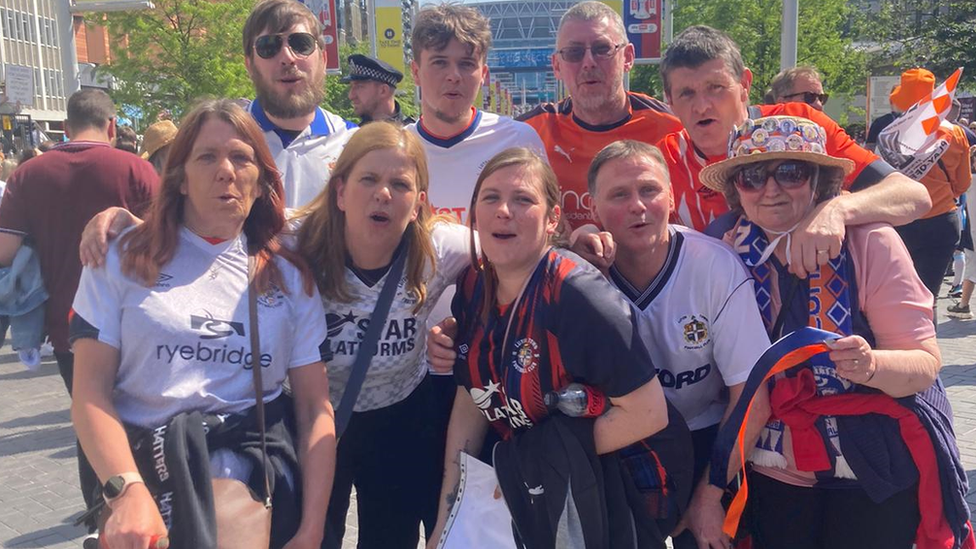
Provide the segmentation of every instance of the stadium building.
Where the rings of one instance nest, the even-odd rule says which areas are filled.
[[[493,46],[488,55],[488,64],[492,75],[502,83],[512,94],[514,105],[521,106],[525,89],[525,102],[530,106],[540,102],[557,100],[559,96],[556,80],[551,69],[551,56],[554,50],[557,29],[560,18],[578,0],[548,0],[530,1],[504,0],[491,2],[467,3],[483,13],[491,22]]]

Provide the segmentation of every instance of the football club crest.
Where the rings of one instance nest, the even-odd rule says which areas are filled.
[[[529,373],[535,370],[538,364],[539,355],[538,352],[538,344],[531,338],[525,338],[516,342],[517,350],[515,355],[514,366],[520,373]]]
[[[700,315],[685,315],[679,319],[679,323],[682,329],[685,349],[699,349],[710,343],[710,335],[706,318]]]
[[[268,291],[261,294],[257,297],[257,303],[268,308],[275,308],[281,306],[284,302],[285,296],[281,289],[272,284]]]

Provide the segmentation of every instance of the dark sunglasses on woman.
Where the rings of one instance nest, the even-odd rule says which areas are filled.
[[[802,187],[810,180],[816,169],[812,164],[806,162],[794,160],[788,160],[775,165],[771,162],[751,163],[741,168],[734,176],[734,184],[740,191],[749,192],[759,191],[764,188],[771,175],[782,189],[796,189]]]
[[[829,94],[823,93],[818,94],[813,92],[800,92],[783,96],[783,99],[790,101],[801,101],[809,105],[813,104],[819,99],[821,105],[826,105],[829,98]]]
[[[279,34],[264,35],[257,38],[254,45],[254,49],[258,56],[264,59],[270,59],[276,56],[280,51],[286,41],[288,46],[295,55],[302,57],[306,57],[315,51],[317,43],[315,37],[311,33],[303,32],[296,32],[287,35]]]

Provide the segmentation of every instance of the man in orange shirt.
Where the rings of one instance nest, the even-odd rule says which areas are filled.
[[[624,87],[624,75],[633,68],[635,53],[633,45],[628,42],[622,19],[617,12],[602,2],[588,1],[574,5],[561,17],[552,64],[555,76],[563,82],[571,96],[557,103],[543,104],[519,118],[534,128],[544,142],[550,164],[558,177],[561,189],[563,217],[574,227],[594,222],[592,199],[587,190],[586,174],[593,157],[605,146],[618,140],[631,139],[653,144],[666,135],[682,128],[678,120],[663,103],[646,95],[627,92]]]
[[[859,146],[829,117],[803,103],[749,106],[752,72],[744,66],[738,46],[725,33],[706,26],[692,26],[676,36],[663,58],[661,69],[664,90],[668,103],[685,128],[667,136],[658,144],[668,162],[676,206],[674,221],[701,230],[729,209],[723,196],[702,186],[698,177],[702,167],[726,158],[730,132],[746,120],[776,115],[798,116],[812,120],[825,129],[828,155],[851,159],[857,167],[845,183],[845,189],[851,191],[821,204],[792,233],[792,272],[802,277],[840,252],[845,226],[884,221],[898,226],[912,221],[931,209],[931,202],[923,186],[899,173],[880,158]]]

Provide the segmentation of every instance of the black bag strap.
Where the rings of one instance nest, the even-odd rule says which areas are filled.
[[[255,280],[256,275],[254,255],[248,255],[248,275],[249,281],[248,294],[249,319],[251,350],[251,366],[256,402],[256,413],[260,437],[260,444],[262,456],[261,468],[264,481],[264,503],[267,508],[271,508],[271,495],[270,482],[268,474],[268,457],[266,443],[265,409],[263,397],[263,386],[261,366],[261,353],[257,307],[257,295],[258,291]]]
[[[348,424],[372,358],[376,352],[378,340],[382,329],[386,322],[394,296],[403,272],[408,251],[408,247],[402,247],[388,272],[369,323],[356,355],[346,387],[336,413],[335,420],[337,439],[341,436]]]

